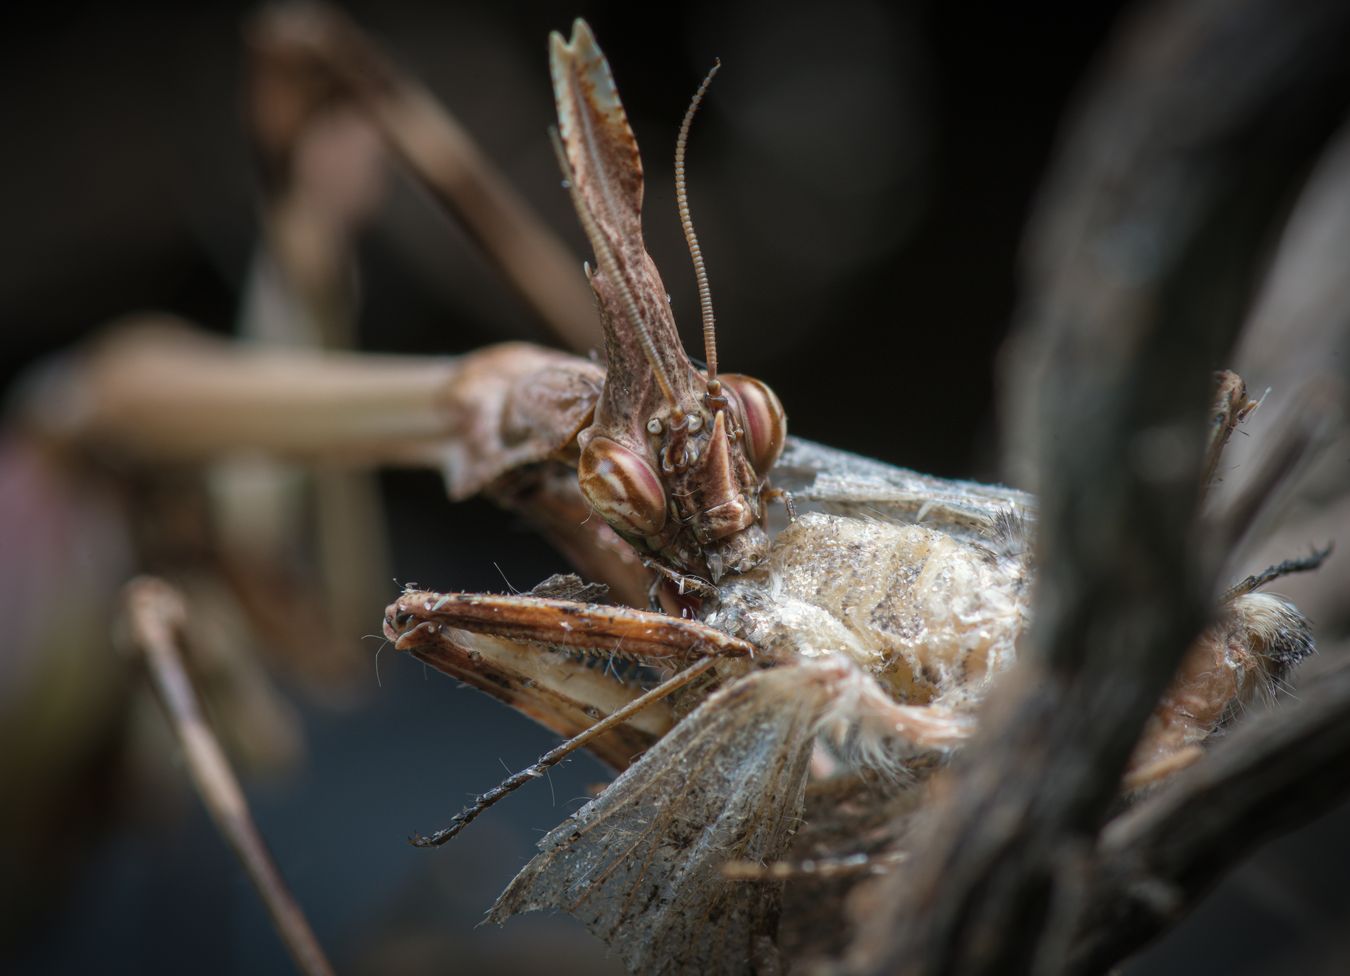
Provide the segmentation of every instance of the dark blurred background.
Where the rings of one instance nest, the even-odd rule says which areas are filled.
[[[343,5],[452,109],[526,198],[584,253],[546,138],[552,114],[544,38],[585,15],[608,54],[647,163],[647,236],[689,341],[697,339],[697,306],[670,185],[674,136],[690,95],[716,56],[725,65],[694,128],[689,160],[692,204],[712,279],[724,368],[764,377],[784,400],[793,433],[936,474],[994,479],[994,361],[1013,308],[1018,240],[1065,111],[1119,12],[1108,2],[971,6],[939,3],[685,3],[654,14],[637,4],[505,3],[494,8],[402,0]],[[242,24],[252,4],[46,5],[8,14],[0,39],[0,114],[8,137],[0,165],[0,376],[6,384],[31,361],[78,342],[107,320],[141,308],[173,311],[217,332],[230,332],[258,232],[255,174],[241,121]],[[429,854],[409,848],[405,835],[440,825],[466,798],[547,749],[552,737],[505,708],[389,652],[374,665],[378,639],[363,639],[372,663],[358,704],[328,709],[297,693],[308,756],[296,770],[247,783],[265,834],[339,969],[496,971],[597,971],[602,953],[570,920],[527,917],[502,930],[472,928],[539,836],[563,817],[605,771],[580,758],[503,804],[447,849]],[[89,828],[70,841],[77,855],[15,949],[20,972],[285,972],[289,966],[251,889],[185,786],[146,800],[105,784],[71,801],[98,805]],[[460,232],[405,180],[395,180],[388,204],[361,245],[361,349],[450,354],[508,338],[546,341],[545,333]],[[1296,957],[1325,965],[1347,948],[1334,923],[1346,914],[1343,814],[1267,850],[1192,921],[1134,965],[1134,972],[1280,972]],[[452,507],[431,473],[381,475],[397,578],[444,590],[525,589],[563,565],[512,518],[479,501]]]

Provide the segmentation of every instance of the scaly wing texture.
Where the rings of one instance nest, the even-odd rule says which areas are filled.
[[[1035,497],[1014,488],[967,481],[944,479],[904,469],[802,439],[789,437],[783,454],[772,472],[773,484],[790,492],[798,506],[847,515],[860,515],[891,521],[927,525],[962,540],[988,545],[1001,535],[1018,536],[1002,541],[1021,546],[1034,525],[1037,516]]]
[[[515,913],[550,908],[568,911],[611,946],[634,973],[736,973],[749,971],[757,940],[775,933],[782,885],[725,881],[720,869],[728,860],[770,862],[784,855],[799,820],[812,738],[851,669],[828,661],[757,672],[716,693],[604,792],[540,841],[540,852],[503,893],[488,917],[499,923]]]

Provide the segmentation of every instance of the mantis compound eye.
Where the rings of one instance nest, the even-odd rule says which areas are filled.
[[[745,423],[745,450],[756,472],[762,476],[767,475],[783,450],[786,436],[786,416],[780,400],[767,385],[756,379],[740,374],[723,374],[719,379],[735,396],[741,405]]]
[[[596,436],[588,443],[582,452],[578,469],[578,478],[581,491],[602,518],[618,531],[632,535],[647,537],[657,535],[665,525],[667,518],[667,504],[665,488],[653,467],[637,453],[606,437]]]

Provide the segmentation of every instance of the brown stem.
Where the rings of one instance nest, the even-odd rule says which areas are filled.
[[[154,689],[183,748],[189,774],[212,819],[234,851],[267,908],[280,935],[298,968],[311,976],[330,976],[332,969],[302,911],[279,872],[250,813],[246,799],[215,736],[203,714],[179,649],[179,636],[186,623],[186,610],[178,592],[162,580],[142,577],[129,584],[124,597],[132,641],[148,665]]]
[[[1069,972],[1096,973],[1140,946],[1183,916],[1227,870],[1270,838],[1307,823],[1350,797],[1350,720],[1350,663],[1343,659],[1300,682],[1298,699],[1237,729],[1216,746],[1210,755],[1163,791],[1108,824],[1100,840],[1098,879],[1070,959]]]

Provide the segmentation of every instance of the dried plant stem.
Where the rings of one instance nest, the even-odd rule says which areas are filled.
[[[1101,834],[1098,852],[1099,862],[1089,908],[1083,914],[1067,968],[1068,973],[1098,973],[1166,929],[1199,900],[1234,861],[1275,836],[1309,822],[1350,797],[1350,778],[1344,775],[1350,751],[1350,664],[1343,658],[1330,667],[1309,667],[1299,684],[1299,701],[1243,724],[1214,748],[1211,754],[1166,789],[1109,823]]]
[[[430,835],[415,835],[411,841],[415,847],[440,847],[456,835],[481,814],[521,786],[541,776],[568,755],[624,722],[653,703],[686,686],[711,668],[718,661],[717,657],[707,656],[663,682],[542,756],[532,765],[514,774],[492,789],[476,797],[473,803],[452,818],[450,824]]]
[[[980,738],[956,760],[908,865],[882,899],[891,909],[870,920],[857,970],[933,974],[1059,972],[1067,965],[1091,881],[1092,853],[1141,727],[1212,608],[1217,554],[1195,530],[1203,466],[1205,387],[1230,346],[1270,238],[1308,164],[1341,122],[1350,75],[1343,53],[1350,33],[1350,7],[1320,0],[1190,0],[1147,5],[1125,27],[1070,132],[1031,226],[1019,340],[1022,357],[1015,414],[1040,466],[1042,496],[1035,623],[1019,646],[1019,661],[987,703]]]
[[[180,654],[177,637],[187,617],[181,596],[169,584],[155,578],[141,578],[130,583],[124,595],[133,645],[147,661],[154,689],[183,748],[189,773],[210,815],[235,852],[262,899],[298,969],[311,976],[325,976],[333,971],[302,911],[276,867],[251,816],[245,796],[203,713]]]

